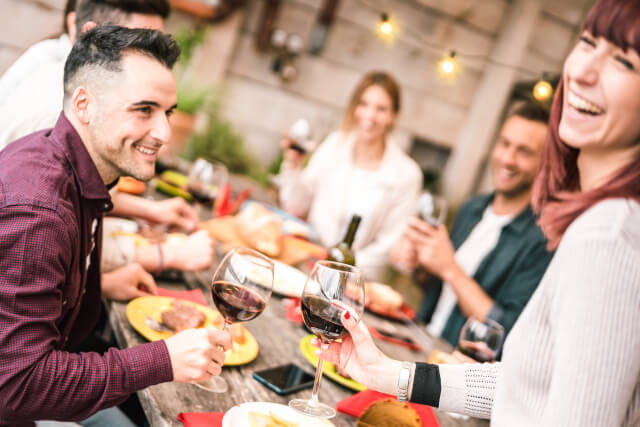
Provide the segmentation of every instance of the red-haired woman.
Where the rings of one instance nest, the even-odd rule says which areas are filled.
[[[408,392],[410,400],[470,415],[491,418],[494,426],[640,426],[640,2],[633,0],[600,0],[591,11],[579,41],[565,62],[563,76],[552,110],[552,120],[534,193],[534,202],[541,214],[540,223],[556,253],[540,285],[506,340],[502,363],[451,365],[408,364],[385,358],[375,346],[362,323],[356,324],[352,316],[345,315],[343,321],[352,334],[340,344],[333,344],[323,357],[338,364],[357,380],[372,388],[394,394]]]
[[[400,109],[401,100],[400,87],[394,78],[386,72],[373,71],[364,75],[353,92],[345,112],[342,129],[329,135],[312,156],[306,168],[302,169],[304,156],[287,146],[285,150],[284,172],[280,176],[280,200],[284,209],[293,214],[305,218],[326,246],[333,246],[341,240],[352,216],[356,214],[363,218],[353,244],[357,264],[369,279],[374,280],[380,276],[386,266],[391,246],[401,237],[409,218],[414,211],[422,184],[422,174],[418,165],[388,138]]]

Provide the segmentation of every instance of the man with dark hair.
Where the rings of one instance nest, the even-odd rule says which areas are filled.
[[[229,333],[210,328],[192,329],[175,334],[171,338],[121,350],[113,347],[103,354],[73,352],[94,328],[103,296],[109,298],[114,290],[101,288],[100,273],[100,240],[103,214],[111,208],[108,187],[124,174],[147,180],[152,175],[158,149],[171,137],[168,119],[176,104],[176,81],[170,69],[180,52],[170,36],[151,30],[103,26],[90,31],[75,44],[68,58],[65,73],[64,110],[53,129],[32,134],[0,151],[0,248],[0,397],[0,425],[32,425],[35,419],[80,420],[100,410],[117,404],[137,390],[165,381],[202,381],[220,373],[225,350],[231,346]]]
[[[82,34],[83,28],[90,28],[95,25],[112,24],[132,28],[140,28],[163,29],[163,19],[168,16],[170,9],[168,0],[68,0],[65,9],[65,33],[60,38],[42,41],[28,49],[0,78],[0,97],[3,101],[0,105],[0,149],[15,140],[30,133],[53,126],[62,107],[62,89],[60,85],[62,81],[64,62],[78,34]]]
[[[420,266],[432,276],[426,283],[421,283],[425,288],[425,295],[419,311],[419,318],[428,324],[428,330],[432,335],[442,337],[456,347],[461,329],[469,316],[480,320],[491,319],[501,324],[506,332],[510,330],[541,279],[552,256],[546,250],[546,240],[536,224],[536,219],[530,205],[532,184],[538,167],[547,129],[548,113],[538,104],[526,103],[514,111],[505,122],[492,153],[492,167],[495,190],[492,194],[473,197],[460,207],[450,235],[444,226],[435,227],[417,218],[412,219],[403,239],[392,249],[391,259],[400,267],[412,270]]]
[[[68,0],[65,9],[66,14],[65,21],[69,33],[54,41],[45,41],[34,46],[15,63],[0,80],[0,95],[4,101],[0,104],[0,149],[15,139],[39,130],[53,127],[62,108],[64,63],[76,35],[93,26],[111,23],[131,28],[149,28],[161,30],[170,10],[168,0],[76,0]],[[158,271],[165,268],[173,268],[181,270],[200,270],[209,266],[213,258],[212,240],[205,231],[197,232],[182,241],[164,242],[156,246],[136,246],[133,238],[129,236],[114,236],[123,222],[111,221],[105,223],[105,232],[103,258],[103,272],[107,273],[128,266],[124,273],[138,273],[141,277],[147,273],[134,262],[138,262],[148,271]],[[175,198],[159,201],[153,201],[118,192],[114,189],[112,193],[114,209],[110,214],[128,217],[134,217],[155,223],[177,226],[188,231],[196,230],[198,221],[197,214],[183,199]]]

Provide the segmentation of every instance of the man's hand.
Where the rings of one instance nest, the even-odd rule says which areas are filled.
[[[132,263],[117,269],[111,272],[103,274],[101,288],[103,296],[111,300],[126,301],[137,297],[157,294],[157,287],[153,278],[139,263]]]
[[[393,264],[395,266],[406,273],[410,273],[417,267],[418,263],[417,251],[411,240],[408,237],[404,236],[391,248],[390,257]]]
[[[173,373],[173,380],[179,382],[195,382],[206,381],[212,377],[220,374],[225,357],[224,352],[231,347],[231,338],[228,332],[210,327],[205,328],[189,329],[176,334],[165,341],[171,361]]]
[[[417,261],[429,271],[437,275],[446,280],[448,276],[458,270],[459,268],[455,260],[455,249],[454,249],[445,226],[434,227],[423,221],[417,218],[411,218],[406,235],[417,250]]]
[[[170,239],[162,245],[165,259],[165,267],[177,269],[183,271],[196,271],[208,269],[213,263],[215,255],[214,246],[214,241],[206,230],[201,230],[192,234],[185,239]]]
[[[148,220],[157,223],[169,226],[174,225],[188,231],[195,230],[199,222],[198,216],[192,207],[179,196],[174,198],[152,202],[153,204],[150,208]]]

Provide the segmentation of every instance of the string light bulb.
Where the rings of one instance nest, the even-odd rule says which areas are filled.
[[[438,70],[441,75],[449,78],[453,77],[458,70],[458,63],[456,57],[456,51],[451,51],[447,56],[441,59],[438,63]]]
[[[384,39],[389,41],[393,39],[396,31],[396,27],[393,21],[388,14],[383,12],[380,16],[380,20],[378,22],[377,28],[377,32],[380,38]]]
[[[544,74],[541,79],[534,85],[533,90],[533,97],[537,100],[541,102],[545,102],[552,96],[553,92],[553,88],[551,84],[546,80]]]

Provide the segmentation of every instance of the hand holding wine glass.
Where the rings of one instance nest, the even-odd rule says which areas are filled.
[[[301,298],[301,307],[304,321],[306,326],[317,335],[322,344],[322,348],[326,350],[331,342],[347,336],[347,332],[342,320],[343,316],[353,316],[353,319],[360,319],[364,309],[364,284],[362,272],[356,267],[340,263],[328,261],[318,261],[307,278]],[[323,367],[323,360],[319,358],[311,399],[295,399],[289,402],[289,406],[308,415],[326,418],[334,417],[336,413],[333,408],[318,401],[318,389]]]
[[[470,316],[461,330],[457,351],[481,363],[495,361],[504,337],[504,327],[491,319],[487,319],[482,322]]]
[[[274,266],[271,260],[258,252],[247,248],[235,248],[227,253],[219,265],[212,279],[211,292],[214,303],[223,317],[226,332],[231,324],[251,320],[258,316],[266,307],[271,296],[274,276]],[[206,383],[197,383],[200,387],[213,392],[224,392],[228,390],[228,386],[222,378],[216,376]]]

